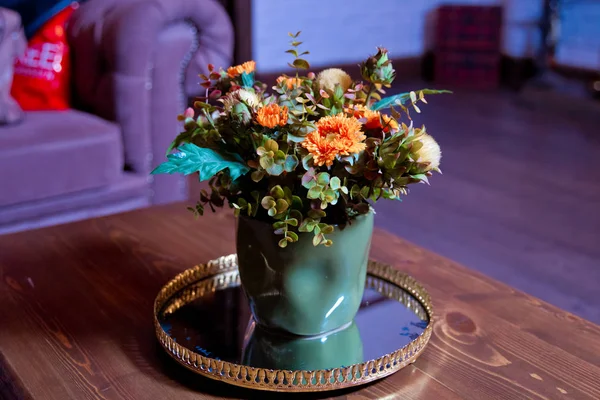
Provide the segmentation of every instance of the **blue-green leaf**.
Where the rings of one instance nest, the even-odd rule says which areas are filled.
[[[410,100],[410,92],[407,92],[383,98],[372,105],[371,109],[375,111],[388,108],[399,103],[404,104],[408,100]],[[451,91],[445,90],[426,89],[422,89],[414,92],[423,92],[424,95],[433,94],[452,93]]]
[[[199,171],[200,181],[205,181],[224,169],[228,169],[232,180],[234,180],[247,173],[250,169],[244,164],[238,161],[227,159],[212,149],[198,147],[194,144],[190,143],[185,143],[178,148],[178,152],[167,155],[168,160],[160,165],[152,171],[152,174],[169,174],[180,173],[186,176]]]
[[[242,78],[242,86],[246,88],[252,88],[254,84],[254,74],[253,72],[249,74],[243,71],[241,76]]]

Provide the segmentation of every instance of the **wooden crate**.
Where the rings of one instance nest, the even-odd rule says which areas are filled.
[[[436,82],[461,86],[488,88],[495,87],[499,84],[500,72],[500,58],[502,23],[502,8],[497,6],[457,6],[448,5],[439,7],[436,14],[436,23],[434,43],[434,78]]]

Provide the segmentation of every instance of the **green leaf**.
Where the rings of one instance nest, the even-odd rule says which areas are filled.
[[[276,185],[271,188],[269,192],[275,199],[281,199],[285,196],[285,192],[280,185]]]
[[[291,44],[293,47],[297,47],[303,43],[303,42],[296,41],[292,41]],[[296,35],[295,37],[297,37]]]
[[[289,218],[285,220],[285,224],[286,223],[291,226],[298,226],[298,220],[295,218]]]
[[[318,199],[320,196],[322,191],[322,187],[319,185],[314,185],[308,192],[307,197],[310,199]]]
[[[413,179],[417,179],[428,184],[429,184],[429,182],[427,176],[424,174],[416,174],[411,176]]]
[[[273,158],[269,156],[262,156],[259,160],[259,164],[260,164],[262,168],[267,169],[274,165],[275,162]]]
[[[291,231],[288,231],[287,233],[288,237],[292,239],[294,243],[298,241],[298,236],[295,232]]]
[[[278,229],[284,228],[286,226],[286,222],[282,221],[278,221],[273,224],[273,228]]]
[[[316,180],[315,180],[311,178],[311,179],[305,182],[303,181],[302,185],[307,189],[310,189],[317,185],[317,184]]]
[[[302,208],[302,203],[303,205],[301,198],[298,196],[294,195],[292,198],[292,206],[291,204],[292,209],[299,210],[303,209]]]
[[[324,186],[328,185],[330,181],[330,175],[326,172],[320,172],[316,177],[317,182],[321,185]]]
[[[289,53],[294,55],[294,57],[298,57],[298,53],[295,49],[291,49],[284,52]]]
[[[334,176],[334,177],[331,178],[329,185],[330,185],[331,189],[335,190],[339,190],[341,186],[341,182],[339,178]]]
[[[305,170],[309,171],[308,170],[313,167],[313,163],[312,158],[313,160],[313,155],[311,154],[309,154],[302,158],[302,164]]]
[[[318,233],[320,234],[315,235],[313,239],[313,246],[318,246],[323,240],[324,242],[324,236],[322,233]]]
[[[337,199],[336,195],[336,193],[333,189],[329,188],[323,192],[324,200],[329,203],[335,202],[333,201]]]
[[[309,69],[310,67],[310,65],[306,60],[298,58],[297,60],[296,58],[292,64],[295,68],[302,69]]]
[[[402,104],[410,99],[410,92],[406,92],[384,98],[374,103],[371,109],[376,111],[388,108],[396,104]],[[450,91],[446,90],[424,89],[421,91],[425,94],[432,94],[453,93]]]
[[[321,210],[317,210],[311,209],[307,213],[310,218],[317,219],[322,218],[326,216],[326,214],[325,212]]]
[[[334,232],[334,227],[331,225],[326,225],[321,228],[321,232],[324,234],[330,234]]]
[[[178,152],[167,156],[168,161],[161,164],[150,173],[155,174],[168,174],[179,173],[187,175],[198,172],[200,181],[204,181],[209,179],[222,170],[227,169],[232,180],[235,180],[241,176],[249,172],[250,168],[241,162],[232,160],[233,156],[226,158],[222,155],[211,149],[199,147],[191,143],[185,143],[179,147]]]
[[[370,187],[366,186],[364,186],[360,191],[361,196],[366,199],[367,199],[370,191]]]
[[[298,229],[298,231],[303,232],[311,232],[314,228],[315,226],[313,222],[310,218],[308,218],[303,220]]]
[[[343,97],[344,93],[343,89],[342,88],[339,84],[336,84],[335,89],[334,96],[336,99],[340,99]],[[332,115],[334,109],[332,107]]]
[[[273,217],[277,214],[277,210],[274,208],[270,208],[268,211],[268,215],[272,217]]]
[[[263,156],[269,152],[263,146],[259,146],[256,150],[256,151],[259,156]]]
[[[276,154],[275,152],[275,157],[274,157],[277,163],[278,162],[285,161],[286,155],[282,150],[277,150]]]
[[[292,209],[289,213],[290,218],[293,218],[297,220],[298,221],[302,221],[303,219],[303,215],[300,211],[296,209]]]
[[[284,186],[283,188],[284,194],[283,198],[291,204],[292,200],[292,193],[291,189],[287,186]]]
[[[289,204],[283,199],[279,199],[278,201],[277,199],[276,205],[277,213],[279,214],[285,212],[289,208]]]
[[[258,182],[264,177],[265,173],[264,171],[258,171],[258,170],[251,173],[251,178],[254,182]]]
[[[272,139],[268,139],[264,144],[264,148],[268,151],[276,152],[279,150],[279,146],[277,142],[276,141]]]
[[[287,247],[288,243],[289,242],[285,239],[287,238],[285,238],[281,239],[278,243],[279,247],[283,248]]]
[[[270,175],[274,176],[278,176],[282,174],[284,170],[283,165],[279,164],[273,164],[272,166],[266,169],[266,170]]]
[[[246,88],[250,88],[253,87],[254,83],[254,74],[253,72],[249,74],[243,71],[241,76],[242,78],[242,86]]]
[[[173,141],[169,146],[167,149],[166,154],[167,155],[175,148],[179,147],[181,144],[190,140],[194,132],[194,130],[186,130],[188,131],[181,132]]]
[[[274,207],[275,207],[276,203],[275,199],[273,197],[269,196],[266,196],[262,199],[261,204],[265,209],[270,209]]]

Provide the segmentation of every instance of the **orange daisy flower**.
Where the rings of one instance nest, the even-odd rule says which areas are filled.
[[[283,126],[287,123],[288,115],[288,108],[285,106],[281,107],[277,104],[273,103],[261,108],[257,111],[256,120],[259,125],[269,128],[274,128],[279,125],[279,126]]]
[[[230,78],[235,78],[235,77],[240,75],[244,72],[248,74],[249,74],[255,71],[256,67],[256,65],[255,61],[247,61],[240,65],[230,67],[227,69],[227,73]]]
[[[337,156],[345,156],[363,151],[365,147],[364,141],[366,137],[361,131],[361,123],[355,118],[346,116],[340,114],[321,118],[316,124],[316,130],[309,133],[301,145],[312,154],[314,164],[318,166],[326,165],[330,167]]]
[[[293,77],[289,77],[282,75],[283,76],[279,76],[276,80],[277,84],[282,84],[280,83],[285,82],[287,88],[291,90],[295,87],[300,86],[302,83],[302,79]]]
[[[390,129],[398,129],[398,124],[396,120],[384,114],[383,115],[378,111],[371,110],[363,105],[358,105],[353,108],[346,108],[345,112],[351,115],[358,119],[366,119],[366,122],[363,122],[365,129],[369,130],[374,129],[382,129],[387,133]],[[383,124],[381,123],[383,118]]]

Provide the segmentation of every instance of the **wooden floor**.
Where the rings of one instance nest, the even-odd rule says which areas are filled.
[[[414,188],[402,203],[383,201],[376,205],[378,225],[404,238],[594,322],[600,323],[600,113],[571,115],[554,106],[530,101],[512,92],[472,92],[457,90],[453,96],[428,97],[429,105],[422,106],[423,113],[415,122],[423,122],[442,146],[443,154],[441,167],[444,175],[431,178],[431,187],[420,185]]]

